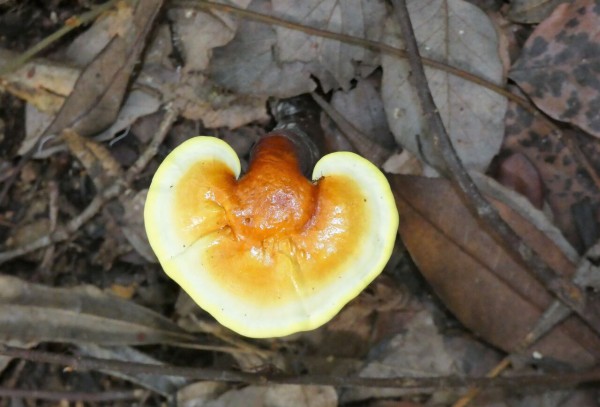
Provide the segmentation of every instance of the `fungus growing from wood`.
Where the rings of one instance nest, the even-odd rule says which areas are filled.
[[[215,317],[221,324],[243,335],[251,337],[276,337],[316,328],[328,321],[347,303],[355,297],[381,272],[391,255],[398,227],[398,214],[388,180],[372,163],[354,153],[338,152],[324,156],[314,167],[311,182],[303,175],[297,146],[284,130],[272,133],[261,139],[254,149],[247,173],[240,177],[240,162],[234,150],[220,139],[209,137],[193,137],[172,151],[157,170],[148,193],[144,217],[149,241],[166,273],[182,287],[198,305]]]

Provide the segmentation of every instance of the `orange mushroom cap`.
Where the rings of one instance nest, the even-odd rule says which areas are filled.
[[[199,137],[188,140],[172,151],[157,170],[148,192],[144,217],[149,241],[166,273],[178,283],[199,305],[225,326],[243,335],[251,337],[276,337],[316,328],[328,321],[380,273],[391,255],[398,227],[398,214],[388,180],[371,162],[353,153],[337,152],[324,156],[315,166],[311,182],[303,176],[293,143],[287,138],[276,133],[261,140],[255,150],[247,173],[240,178],[240,162],[234,150],[219,138]]]

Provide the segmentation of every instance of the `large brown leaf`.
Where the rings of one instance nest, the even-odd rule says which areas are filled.
[[[400,234],[411,255],[422,273],[445,304],[465,326],[477,333],[487,341],[509,352],[514,351],[518,343],[534,325],[544,311],[554,299],[536,279],[486,232],[476,218],[472,216],[448,181],[410,176],[396,176],[391,179],[400,215]],[[569,317],[529,350],[578,367],[593,365],[600,355],[600,340],[581,322],[575,317]],[[574,272],[574,266],[550,239],[513,210],[502,204],[494,202],[501,215],[516,231],[554,270],[570,275]]]

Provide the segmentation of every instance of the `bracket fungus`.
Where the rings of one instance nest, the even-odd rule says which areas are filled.
[[[240,177],[241,164],[234,150],[222,140],[211,137],[196,137],[185,142],[172,151],[157,170],[149,190],[144,212],[146,229],[150,243],[166,273],[182,287],[198,305],[215,317],[221,324],[245,336],[260,338],[282,336],[319,327],[335,316],[342,307],[356,296],[381,272],[391,255],[398,227],[398,213],[388,181],[378,168],[364,158],[350,152],[338,152],[326,155],[317,162],[312,173],[312,182],[303,175],[298,143],[287,129],[272,132],[260,140],[254,148],[247,173]]]

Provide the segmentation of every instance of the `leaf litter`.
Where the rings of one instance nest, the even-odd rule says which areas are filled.
[[[426,164],[438,166],[440,159],[412,88],[407,61],[394,55],[275,23],[281,20],[401,47],[392,7],[384,2],[313,0],[299,4],[282,0],[227,1],[221,3],[272,16],[272,25],[242,15],[180,2],[165,6],[159,0],[147,3],[124,1],[55,49],[0,80],[0,88],[27,103],[16,150],[0,150],[7,162],[33,149],[41,160],[23,168],[0,212],[3,250],[18,249],[48,233],[58,233],[62,239],[46,241],[47,252],[28,252],[2,265],[2,287],[3,343],[31,347],[60,342],[85,355],[135,361],[177,363],[168,353],[126,346],[196,341],[223,351],[188,351],[214,369],[234,363],[244,370],[275,368],[292,375],[338,374],[371,377],[471,375],[482,376],[500,359],[500,351],[512,355],[514,372],[534,367],[547,372],[597,365],[600,339],[574,315],[566,318],[526,350],[517,346],[555,299],[468,213],[445,180],[403,175],[391,177],[401,218],[399,261],[324,328],[276,341],[248,342],[215,328],[209,316],[194,306],[168,312],[178,294],[164,278],[146,241],[142,219],[144,193],[154,169],[168,150],[194,134],[216,135],[234,140],[241,156],[248,155],[252,142],[271,124],[266,101],[312,92],[324,97],[322,120],[331,146],[352,133],[349,146],[376,163],[396,172],[433,175]],[[594,47],[598,47],[598,11],[594,1],[578,0],[556,7],[554,2],[517,1],[497,12],[517,26],[540,22],[524,45],[499,41],[493,21],[476,5],[464,0],[425,1],[407,1],[422,55],[505,86],[507,55],[521,52],[509,75],[541,111],[523,109],[524,105],[495,92],[443,68],[427,68],[429,86],[460,158],[503,216],[554,269],[568,274],[591,293],[598,288],[597,256],[590,246],[597,242],[598,188],[582,158],[595,165],[599,150],[596,139]],[[449,405],[461,395],[439,389],[417,399],[402,389],[373,390],[281,385],[235,387],[209,382],[189,383],[171,378],[125,376],[117,371],[104,371],[164,396],[177,391],[181,405],[244,405],[250,402],[273,405],[336,405],[366,401],[371,406],[389,399]],[[505,402],[539,404],[544,394],[525,396],[502,392],[483,395],[478,405],[501,405]],[[557,406],[574,401],[591,406],[587,393],[545,393]],[[153,131],[178,119],[165,141],[152,147]],[[65,237],[63,224],[92,209],[93,213]],[[462,325],[429,300],[430,288]],[[0,61],[10,61],[16,54],[0,40]],[[526,195],[537,206],[494,183],[493,178]],[[118,300],[85,282],[127,295]],[[127,187],[112,195],[106,192],[125,179]],[[164,108],[177,102],[175,118],[169,119]],[[58,203],[48,198],[52,188],[59,189]]]

